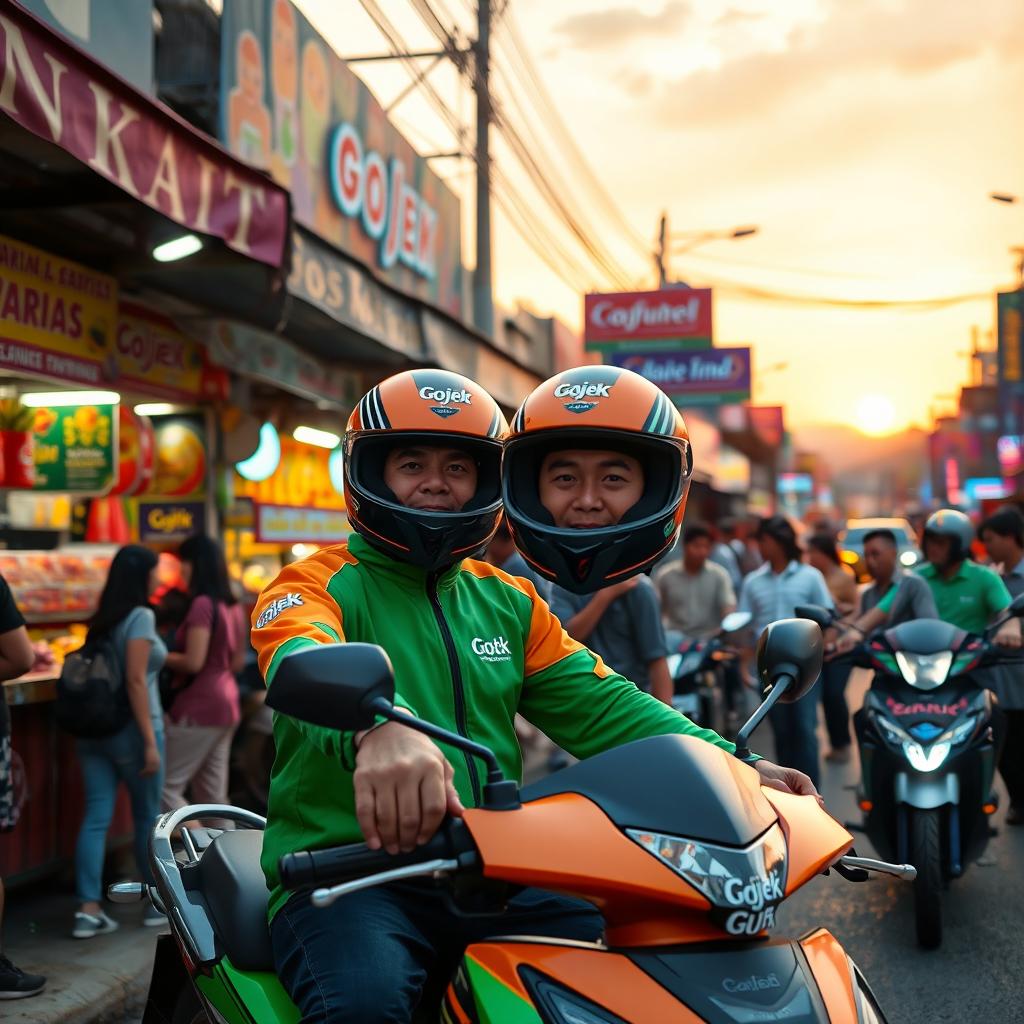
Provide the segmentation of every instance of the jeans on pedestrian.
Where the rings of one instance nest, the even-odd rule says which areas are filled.
[[[505,914],[463,918],[450,912],[439,889],[419,883],[402,883],[351,893],[324,910],[311,906],[308,894],[296,894],[276,913],[270,928],[277,974],[302,1014],[302,1024],[343,1021],[347,1024],[408,1024],[422,998],[424,1006],[437,1006],[466,946],[494,935],[525,934],[594,941],[603,933],[603,918],[591,904],[535,889],[524,890],[511,899]]]
[[[852,667],[848,660],[824,662],[819,683],[826,727],[832,750],[838,750],[849,746],[851,742],[848,707],[845,694],[846,688]]]
[[[130,721],[123,729],[108,737],[81,739],[76,740],[76,750],[81,767],[85,794],[84,815],[77,841],[75,856],[76,893],[80,903],[100,901],[102,897],[102,876],[107,834],[113,815],[119,783],[124,783],[129,793],[134,829],[134,849],[139,870],[146,882],[153,883],[148,857],[149,837],[158,814],[163,771],[164,739],[162,729],[155,732],[162,768],[155,775],[143,776],[139,774],[144,765],[144,741],[136,722]]]
[[[776,762],[780,765],[800,770],[810,777],[817,788],[819,780],[819,753],[817,733],[817,688],[820,684],[820,679],[803,698],[793,703],[778,703],[768,712],[775,738]]]

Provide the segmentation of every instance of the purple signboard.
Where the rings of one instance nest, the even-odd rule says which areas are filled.
[[[612,364],[632,370],[656,384],[678,405],[714,404],[749,400],[751,389],[751,372],[750,347],[676,351],[616,352],[609,355]]]

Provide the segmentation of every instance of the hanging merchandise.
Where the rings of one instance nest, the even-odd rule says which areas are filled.
[[[153,423],[155,434],[155,478],[149,490],[151,494],[169,497],[199,496],[205,493],[207,465],[206,452],[206,431],[203,417],[199,415],[156,416]]]
[[[9,488],[31,488],[35,480],[33,427],[36,421],[36,411],[25,406],[17,399],[10,398],[0,401],[0,438],[3,454],[3,485]]]

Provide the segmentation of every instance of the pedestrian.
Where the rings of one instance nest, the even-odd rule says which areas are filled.
[[[678,564],[664,568],[654,577],[661,604],[663,620],[668,629],[678,631],[685,639],[708,640],[720,633],[722,619],[736,609],[736,595],[728,572],[719,564],[710,560],[713,533],[703,522],[686,525],[683,531],[682,556]],[[742,683],[738,660],[733,658],[723,662],[723,687],[727,711],[736,714]]]
[[[738,591],[743,579],[743,575],[736,552],[721,529],[709,528],[712,543],[709,555],[710,560],[723,568],[728,574],[734,590]]]
[[[23,617],[17,607],[9,586],[4,578],[0,575],[0,834],[13,830],[20,815],[20,807],[16,799],[13,776],[13,755],[11,739],[11,718],[3,692],[3,681],[16,678],[31,669],[34,659],[34,654]],[[40,993],[46,985],[46,978],[40,975],[28,974],[19,968],[5,955],[2,943],[2,927],[4,907],[4,885],[0,878],[0,1000],[26,998]]]
[[[168,655],[167,668],[177,676],[173,699],[167,714],[167,759],[162,801],[165,811],[186,806],[186,790],[190,788],[193,802],[220,804],[227,803],[231,740],[240,720],[239,690],[235,674],[244,667],[247,625],[243,622],[242,610],[232,590],[222,548],[216,540],[203,534],[188,538],[179,549],[182,579],[190,600],[189,610],[175,637],[175,650]]]
[[[848,660],[832,658],[823,663],[820,686],[825,722],[830,744],[825,760],[832,763],[848,763],[851,755],[851,736],[848,707],[845,693],[852,666]],[[857,604],[857,585],[851,570],[842,563],[834,534],[815,533],[808,540],[807,562],[823,575],[833,600],[834,607],[840,615],[845,616],[853,612]]]
[[[533,583],[539,596],[550,604],[551,596],[551,584],[532,569],[516,548],[506,519],[502,518],[486,550],[484,560],[512,575],[528,579]]]
[[[148,840],[159,811],[164,749],[163,721],[159,693],[159,674],[167,655],[167,648],[157,634],[155,614],[149,602],[158,585],[156,554],[140,545],[121,547],[112,561],[96,612],[89,623],[87,644],[109,640],[131,710],[130,720],[113,735],[75,739],[85,792],[85,806],[75,851],[75,878],[78,907],[73,920],[72,938],[86,939],[116,931],[118,924],[101,909],[102,877],[108,832],[119,787],[123,782],[129,794],[134,828],[134,851],[139,871],[150,885],[154,882],[148,859]],[[159,926],[166,918],[148,901],[144,913],[144,925]]]
[[[1008,791],[1009,801],[1006,823],[1012,826],[1024,826],[1024,683],[1019,666],[995,666],[991,676],[991,683],[1005,717],[1005,741],[999,761],[999,770]],[[1024,593],[1024,517],[1016,507],[1008,506],[999,509],[980,524],[978,534],[992,561],[1000,566],[1000,574],[1011,598]]]
[[[934,598],[926,581],[919,575],[907,571],[899,560],[898,542],[894,532],[886,528],[879,528],[866,534],[864,538],[864,562],[873,582],[860,593],[858,616],[873,610],[893,589],[899,589],[886,622],[890,628],[903,622],[923,618],[938,618]]]
[[[833,601],[821,571],[801,562],[802,553],[797,542],[794,528],[784,516],[777,515],[762,519],[758,524],[756,537],[764,564],[744,579],[738,609],[752,614],[752,626],[757,636],[773,621],[794,616],[797,605],[817,605],[832,609]],[[810,777],[816,786],[819,777],[816,702],[807,699],[789,703],[777,703],[769,714],[775,736],[777,762],[795,767]]]

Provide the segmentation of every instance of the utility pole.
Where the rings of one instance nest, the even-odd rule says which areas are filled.
[[[667,213],[662,213],[659,222],[658,243],[658,247],[654,255],[658,278],[659,287],[664,288],[667,283],[667,272],[665,264],[666,258],[666,250],[668,233],[667,218]]]
[[[477,0],[477,38],[474,48],[475,54],[474,87],[476,99],[476,265],[473,277],[473,317],[476,328],[490,338],[494,333],[494,313],[493,306],[491,244],[489,131],[492,118],[489,85],[489,41],[491,22],[491,0]]]

